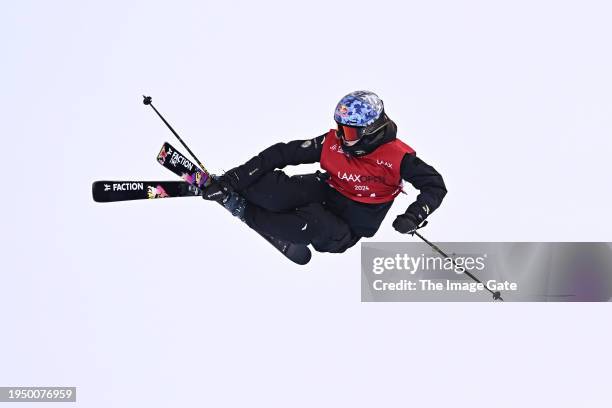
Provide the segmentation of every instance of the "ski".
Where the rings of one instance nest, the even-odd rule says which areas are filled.
[[[190,183],[179,181],[95,181],[92,185],[92,193],[94,201],[99,202],[113,202],[146,199],[154,199],[174,197],[201,196],[202,190],[198,187]]]
[[[160,151],[157,157],[157,161],[163,166],[182,178],[186,182],[199,188],[205,188],[210,182],[210,176],[206,171],[202,170],[167,142],[165,142]],[[304,265],[310,261],[311,255],[310,249],[305,245],[293,244],[271,237],[267,236],[256,231],[261,236],[265,239],[289,259],[297,264]]]
[[[174,174],[178,175],[186,182],[199,188],[203,188],[210,183],[209,176],[207,172],[200,169],[188,159],[174,148],[167,142],[165,142],[157,157],[157,161],[165,167],[172,171]]]

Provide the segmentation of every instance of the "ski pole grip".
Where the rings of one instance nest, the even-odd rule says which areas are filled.
[[[143,95],[143,104],[148,105],[150,105],[152,102],[152,97]]]

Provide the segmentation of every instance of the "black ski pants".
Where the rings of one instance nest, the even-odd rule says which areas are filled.
[[[248,201],[245,211],[245,222],[252,228],[259,232],[273,236],[286,241],[298,244],[312,244],[313,248],[320,252],[343,252],[358,242],[361,237],[353,232],[347,223],[327,207],[327,201],[333,197],[334,190],[324,181],[325,175],[318,173],[296,176],[289,176],[280,170],[276,170],[263,175],[257,182],[240,192]]]

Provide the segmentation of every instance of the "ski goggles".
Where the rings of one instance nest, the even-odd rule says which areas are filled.
[[[348,142],[355,142],[361,139],[363,137],[366,127],[355,127],[338,124],[338,134],[342,139],[343,141]]]

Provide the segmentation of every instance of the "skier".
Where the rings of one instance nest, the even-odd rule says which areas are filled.
[[[334,117],[337,127],[316,138],[275,144],[243,164],[214,179],[203,195],[204,199],[219,201],[227,209],[258,232],[295,244],[311,244],[316,251],[342,253],[364,237],[371,237],[375,234],[396,197],[402,190],[402,179],[419,189],[419,195],[403,214],[398,215],[392,225],[399,233],[411,233],[440,205],[447,191],[442,177],[436,170],[417,157],[414,150],[396,137],[397,125],[386,115],[382,100],[371,91],[355,91],[343,97],[336,106]],[[281,169],[288,165],[305,164],[319,162],[326,172],[297,176],[287,176]]]

